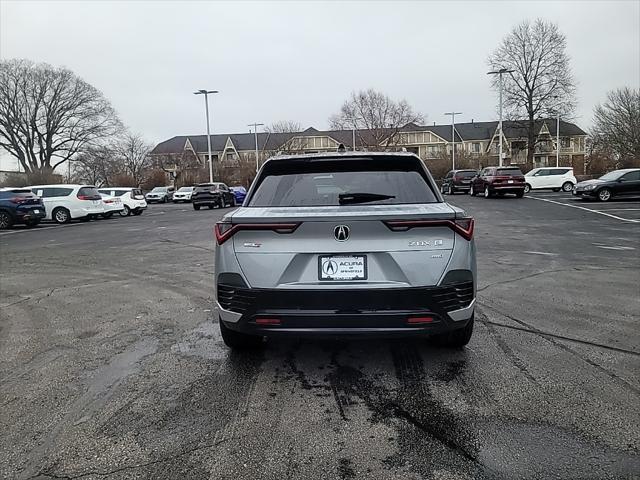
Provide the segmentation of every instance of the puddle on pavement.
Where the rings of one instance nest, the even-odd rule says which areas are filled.
[[[192,330],[186,333],[183,340],[171,346],[171,351],[174,353],[189,356],[194,356],[210,360],[217,360],[226,358],[228,355],[228,350],[224,345],[221,338],[218,325],[210,321],[205,321]]]

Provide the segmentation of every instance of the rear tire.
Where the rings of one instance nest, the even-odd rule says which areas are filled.
[[[606,202],[610,200],[612,195],[610,190],[607,188],[603,188],[597,193],[597,197],[599,201]]]
[[[477,194],[474,189],[473,184],[470,188],[469,192],[470,196],[474,197]]]
[[[573,190],[573,186],[572,182],[565,182],[562,186],[562,190],[565,192],[570,192]]]
[[[485,186],[484,193],[484,197],[487,198],[491,198],[492,196],[492,192],[490,191],[488,186]]]
[[[13,219],[11,215],[6,211],[2,210],[0,210],[0,230],[2,230],[10,228],[13,224]]]
[[[261,346],[263,342],[261,336],[250,335],[234,331],[225,326],[223,321],[219,318],[219,324],[222,338],[225,344],[230,348],[236,350],[248,350],[255,349]]]
[[[137,210],[133,210],[131,213],[136,216],[138,216],[142,214],[143,212],[143,210],[141,209]]]
[[[200,205],[193,204],[194,211],[195,210],[200,210]]]
[[[124,205],[124,209],[121,211],[119,211],[119,215],[123,217],[129,216],[131,213],[131,208],[126,205]]]
[[[54,209],[52,213],[52,219],[57,223],[62,224],[69,223],[71,220],[70,212],[65,208],[61,207],[57,207],[59,208]]]
[[[524,193],[529,193],[531,190],[531,186],[529,184],[525,184],[524,191]]]
[[[434,335],[433,338],[438,345],[448,348],[461,348],[468,344],[472,336],[474,323],[474,317],[473,314],[465,327],[442,334]]]
[[[109,212],[101,214],[102,218],[107,219],[111,218],[113,214],[113,212]]]
[[[515,194],[517,198],[523,198],[525,191],[523,190],[519,192],[518,192]]]
[[[209,209],[213,209],[214,207],[215,206],[211,204],[209,205],[208,206]]]
[[[34,220],[29,220],[25,222],[25,224],[28,228],[32,228],[36,226],[40,223],[40,219],[32,219]]]

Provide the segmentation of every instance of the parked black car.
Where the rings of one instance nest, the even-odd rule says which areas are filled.
[[[594,198],[599,200],[605,202],[615,197],[636,196],[640,196],[640,169],[623,169],[610,172],[598,178],[577,183],[573,190],[573,195],[579,196],[583,198]]]
[[[29,227],[35,226],[44,218],[46,213],[44,205],[41,199],[30,190],[26,188],[2,188],[0,191],[0,230],[9,228],[15,224],[24,224]]]
[[[471,185],[471,179],[475,177],[478,173],[476,170],[452,170],[447,173],[442,182],[441,189],[441,193],[454,195],[457,192],[463,192],[468,193]]]
[[[196,186],[192,194],[191,199],[194,209],[198,211],[201,207],[206,206],[211,209],[216,206],[222,208],[228,206],[236,206],[236,202],[235,197],[226,184],[222,183],[204,183]]]

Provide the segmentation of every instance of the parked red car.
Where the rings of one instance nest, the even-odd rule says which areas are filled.
[[[474,196],[478,194],[483,194],[485,198],[489,198],[495,195],[514,194],[519,198],[524,197],[525,185],[525,178],[519,167],[508,166],[500,167],[494,166],[484,168],[471,182],[470,194]]]

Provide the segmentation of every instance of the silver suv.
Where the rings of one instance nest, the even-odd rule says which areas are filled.
[[[460,348],[468,343],[472,335],[476,285],[476,263],[473,237],[474,221],[459,208],[445,203],[432,177],[419,158],[411,153],[355,152],[274,157],[264,163],[252,185],[243,206],[227,214],[215,227],[217,246],[215,256],[216,295],[222,336],[228,347],[240,349],[259,345],[264,337],[282,334],[313,335],[377,334],[382,335],[432,335],[443,345]]]

